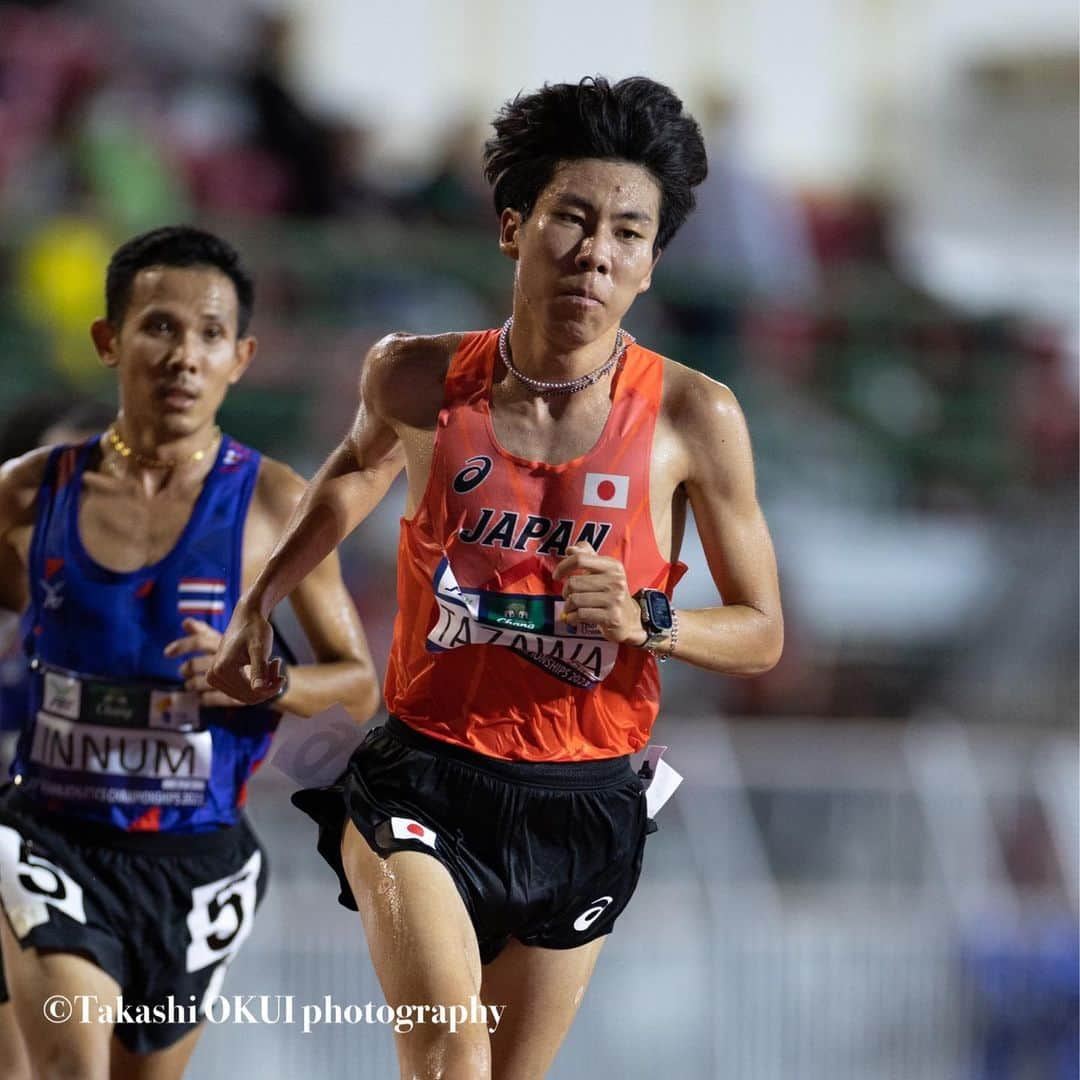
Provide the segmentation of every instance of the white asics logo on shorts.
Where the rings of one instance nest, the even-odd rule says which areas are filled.
[[[580,932],[587,930],[600,916],[606,908],[613,900],[613,896],[602,896],[592,901],[589,908],[574,921],[573,928]]]

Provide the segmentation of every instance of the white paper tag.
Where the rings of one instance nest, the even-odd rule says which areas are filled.
[[[649,744],[646,748],[644,757],[638,773],[641,774],[646,790],[650,785],[658,764],[660,760],[669,747],[665,745]]]
[[[322,787],[333,783],[345,769],[351,755],[364,739],[367,729],[358,724],[341,706],[335,707],[308,719],[289,715],[284,716],[278,727],[273,745],[272,765],[302,787]]]
[[[646,749],[645,756],[640,770],[646,794],[647,815],[654,818],[661,808],[670,798],[683,780],[683,776],[661,759],[668,748],[666,745],[651,744]]]
[[[683,776],[663,761],[658,761],[654,775],[646,790],[646,802],[648,815],[654,818],[662,807],[670,798],[683,780]]]

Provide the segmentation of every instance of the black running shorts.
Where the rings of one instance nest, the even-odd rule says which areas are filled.
[[[393,716],[385,726],[375,729],[354,753],[344,773],[333,786],[296,792],[292,802],[319,823],[318,850],[339,876],[341,905],[356,911],[356,904],[342,865],[340,847],[346,815],[380,856],[399,850],[415,850],[435,857],[446,867],[459,890],[476,932],[483,964],[492,961],[512,937],[529,946],[568,950],[608,934],[633,893],[640,874],[646,833],[653,827],[647,816],[643,786],[626,757],[576,763],[511,762],[482,755],[421,735]]]
[[[165,1005],[170,999],[182,1009],[163,1015],[185,1019],[145,1024],[117,1023],[113,1032],[134,1053],[154,1052],[172,1045],[196,1025],[185,1018],[202,1015],[203,1004],[218,995],[227,966],[251,930],[255,912],[266,890],[268,871],[265,855],[246,819],[229,828],[196,835],[127,833],[66,818],[46,815],[10,785],[0,793],[0,897],[8,922],[23,948],[84,955],[120,985],[125,1011],[134,1016],[139,1006]]]

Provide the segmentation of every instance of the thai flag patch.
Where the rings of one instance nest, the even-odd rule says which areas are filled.
[[[225,612],[226,581],[223,579],[181,578],[178,587],[178,610],[183,616],[205,615]]]

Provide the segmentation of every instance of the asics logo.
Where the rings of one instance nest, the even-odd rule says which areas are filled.
[[[486,456],[478,455],[466,460],[466,467],[459,471],[453,479],[452,486],[455,491],[461,494],[466,494],[480,485],[488,476],[492,468],[492,459]]]
[[[573,928],[580,932],[587,930],[600,916],[609,904],[613,902],[613,896],[606,895],[590,901],[590,906],[574,921]]]

